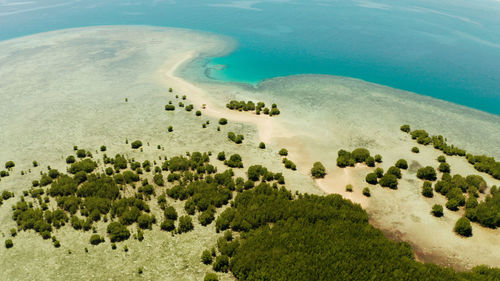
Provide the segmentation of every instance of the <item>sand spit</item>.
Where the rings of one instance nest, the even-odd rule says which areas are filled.
[[[337,193],[362,205],[369,212],[373,224],[382,229],[388,236],[408,242],[414,246],[420,260],[452,266],[458,269],[468,269],[479,264],[494,266],[500,265],[500,246],[497,242],[500,238],[500,231],[487,229],[474,224],[474,237],[466,239],[458,237],[452,230],[455,222],[464,213],[445,210],[445,218],[435,218],[429,214],[433,204],[445,204],[445,198],[438,194],[432,199],[426,199],[420,194],[422,182],[416,178],[416,170],[422,166],[438,166],[436,159],[440,154],[431,147],[420,146],[421,154],[410,153],[411,148],[417,145],[406,135],[398,130],[401,125],[407,123],[416,128],[423,128],[434,134],[444,134],[449,141],[475,154],[484,153],[497,157],[500,126],[500,117],[430,98],[353,79],[329,76],[304,75],[271,79],[263,82],[255,88],[246,85],[214,82],[202,77],[197,77],[192,70],[178,71],[189,77],[189,88],[179,84],[180,90],[203,89],[203,97],[219,107],[213,115],[232,118],[242,115],[235,120],[257,124],[259,131],[265,119],[272,119],[272,131],[286,132],[285,134],[275,133],[271,135],[258,131],[264,141],[273,143],[275,147],[287,147],[290,153],[289,158],[296,163],[301,174],[307,176],[314,161],[322,161],[328,169],[328,175],[317,183],[325,193]],[[364,179],[371,169],[361,166],[344,169],[336,167],[337,150],[342,149],[351,150],[358,147],[367,147],[374,154],[379,153],[385,158],[380,167],[387,169],[399,159],[406,159],[412,168],[405,172],[397,191],[371,186],[372,196],[368,199],[360,193],[367,184]],[[231,99],[242,100],[262,100],[268,103],[277,103],[283,113],[277,118],[270,118],[231,112],[222,106]],[[490,186],[500,182],[485,174],[479,173],[461,157],[447,157],[453,172],[464,175],[481,174]],[[345,187],[348,183],[354,185],[354,192],[346,192]]]

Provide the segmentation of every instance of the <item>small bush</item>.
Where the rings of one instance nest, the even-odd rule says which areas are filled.
[[[133,149],[137,149],[141,147],[142,147],[143,144],[142,143],[140,140],[137,140],[131,143],[132,150]]]
[[[222,125],[226,125],[228,122],[226,118],[220,118],[219,120],[219,124]]]
[[[165,104],[165,110],[168,111],[173,111],[175,110],[175,106],[171,104],[167,104],[166,106]]]
[[[410,126],[405,124],[406,125],[402,125],[400,128],[400,130],[406,133],[409,133],[411,130]]]
[[[419,153],[419,148],[417,147],[412,147],[411,152],[415,153]]]
[[[283,148],[279,151],[279,155],[282,156],[288,156],[288,150],[284,148]]]
[[[167,231],[171,231],[175,230],[175,224],[173,220],[167,219],[166,220],[162,222],[160,226],[162,230]]]
[[[395,166],[398,168],[402,169],[406,169],[408,168],[408,164],[406,160],[402,159],[400,159],[396,162]]]
[[[443,173],[450,173],[451,169],[449,164],[447,163],[442,162],[442,164],[441,162],[438,168],[439,171]]]
[[[15,167],[15,163],[12,161],[8,161],[5,163],[5,167],[6,169],[10,169],[14,167]]]
[[[437,161],[441,163],[445,163],[446,161],[446,160],[445,156],[441,155],[439,157],[438,155]]]
[[[421,168],[417,171],[417,177],[420,179],[431,181],[435,181],[437,178],[436,172],[434,168],[430,166],[425,166],[427,167]]]
[[[433,192],[432,183],[428,181],[425,181],[422,188],[422,195],[428,198],[432,198],[433,196]]]
[[[398,183],[397,178],[395,175],[388,173],[386,173],[380,180],[379,182],[382,187],[388,187],[392,189],[397,189],[397,187]]]
[[[100,147],[100,151],[103,152],[105,152],[107,149],[107,147],[103,145]]]
[[[376,173],[369,173],[365,178],[366,182],[370,184],[374,185],[378,183],[378,178]]]
[[[366,197],[370,197],[371,196],[370,189],[367,187],[365,187],[362,192],[364,196],[365,195]]]
[[[459,219],[458,219],[455,225],[454,230],[457,234],[462,235],[460,236],[468,237],[472,236],[472,228],[469,219],[465,218],[467,217],[463,217]]]
[[[382,156],[380,154],[376,154],[374,157],[375,161],[378,163],[382,163]]]
[[[443,209],[442,205],[436,204],[434,205],[433,205],[431,213],[436,217],[442,217],[443,215]]]
[[[265,143],[264,142],[260,142],[259,147],[261,149],[265,149],[266,147]]]
[[[194,229],[194,228],[191,217],[189,216],[181,216],[179,219],[179,223],[178,232],[181,233],[188,232]]]
[[[228,256],[224,255],[219,255],[221,256],[217,256],[215,261],[213,265],[213,269],[218,272],[228,272],[229,264],[229,260]]]
[[[201,111],[197,110],[199,111],[196,111],[195,115],[197,116],[201,116]]]
[[[352,192],[353,190],[353,186],[351,184],[347,184],[349,185],[346,185],[346,191],[348,192]]]
[[[202,254],[201,259],[202,263],[203,263],[207,265],[212,263],[213,259],[213,258],[210,251],[208,250],[204,250]]]
[[[8,249],[13,247],[13,245],[14,245],[12,240],[11,239],[7,239],[6,241],[5,239],[5,247]]]
[[[313,165],[312,169],[311,167],[311,173],[314,178],[324,178],[326,174],[326,170],[324,166],[321,162],[315,162]]]
[[[97,245],[103,242],[104,242],[104,238],[97,234],[93,234],[90,238],[90,244],[95,245]]]

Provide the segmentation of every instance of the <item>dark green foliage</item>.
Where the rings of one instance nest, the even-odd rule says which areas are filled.
[[[175,110],[175,106],[171,104],[167,104],[166,106],[165,104],[165,110],[168,111],[173,111]]]
[[[398,181],[397,177],[395,175],[388,173],[387,173],[381,178],[380,179],[379,184],[383,187],[388,187],[392,189],[397,189]]]
[[[133,149],[137,149],[141,147],[142,147],[142,142],[139,140],[137,140],[131,143],[132,150]]]
[[[219,120],[219,124],[222,125],[226,125],[228,122],[226,118],[220,118]]]
[[[440,164],[438,168],[439,171],[443,173],[450,173],[450,165],[447,163],[443,163],[445,162],[441,163]]]
[[[101,237],[101,236],[97,234],[93,234],[90,238],[90,244],[95,245],[97,245],[103,242],[104,242],[104,237]]]
[[[279,151],[279,155],[282,156],[288,156],[288,150],[284,148],[283,148]]]
[[[371,156],[367,157],[365,162],[368,167],[374,167],[375,165],[375,158]]]
[[[402,169],[406,169],[408,168],[408,164],[406,160],[402,159],[400,159],[396,162],[395,166],[398,168]]]
[[[153,178],[154,183],[159,186],[164,186],[164,179],[162,174],[160,173],[158,173],[154,175]]]
[[[467,217],[463,217],[459,219],[458,219],[454,227],[454,231],[458,234],[465,237],[469,237],[472,236],[472,228],[469,219],[465,218]]]
[[[238,154],[234,154],[230,156],[229,160],[224,161],[224,164],[232,168],[243,168],[243,164],[241,156]]]
[[[434,205],[433,205],[431,213],[436,217],[442,217],[443,215],[443,209],[442,205],[436,204]]]
[[[180,218],[179,216],[179,221],[178,232],[181,233],[188,232],[194,229],[194,228],[191,217],[189,216],[181,216]]]
[[[425,181],[423,184],[422,191],[422,195],[428,198],[432,198],[433,196],[433,192],[432,183],[428,181]]]
[[[321,162],[315,162],[313,165],[312,169],[311,167],[311,175],[315,178],[324,178],[326,174],[326,169],[324,166]]]
[[[353,186],[351,184],[347,184],[349,185],[346,185],[346,191],[348,192],[352,192],[353,190]]]
[[[419,148],[417,147],[412,147],[411,151],[414,153],[419,153]]]
[[[265,108],[265,104],[262,102],[258,102],[256,106],[255,103],[251,101],[245,102],[246,101],[241,101],[231,100],[226,106],[228,109],[240,111],[255,111],[258,116],[263,109],[264,113],[265,114],[271,116],[278,115],[280,114],[280,110],[278,108],[276,104],[272,104],[271,109]]]
[[[14,245],[12,240],[11,239],[7,239],[6,241],[5,239],[5,247],[8,249],[13,247]]]
[[[236,135],[235,133],[231,132],[229,132],[228,135],[228,139],[237,144],[241,144],[244,139],[244,136],[242,135]]]
[[[198,218],[201,225],[205,226],[210,224],[215,218],[215,208],[211,206],[209,208],[201,213]]]
[[[414,255],[409,244],[394,242],[386,238],[382,232],[369,225],[367,214],[358,206],[338,195],[319,196],[303,195],[293,201],[287,191],[262,186],[244,192],[238,195],[232,208],[225,210],[217,220],[217,226],[223,220],[234,230],[242,231],[239,246],[233,251],[232,258],[220,254],[214,264],[214,270],[224,271],[227,258],[229,262],[229,268],[237,280],[413,280],[482,280],[476,273],[456,273],[451,269],[438,267],[434,265],[420,263],[414,260]]]
[[[171,231],[175,230],[175,222],[173,220],[167,219],[163,221],[160,226],[162,230],[167,231]]]
[[[296,170],[296,166],[295,163],[294,163],[290,160],[286,158],[283,158],[282,161],[283,165],[284,163],[285,168],[293,170]]]
[[[413,140],[414,139],[420,144],[426,145],[430,144],[432,140],[431,139],[429,136],[429,134],[424,130],[415,130],[410,133],[410,134]]]
[[[383,176],[384,172],[384,170],[382,168],[378,167],[374,170],[374,172],[378,178],[381,178]]]
[[[217,156],[217,159],[221,161],[224,161],[226,159],[225,154],[225,152],[221,151],[223,152],[219,152]]]
[[[353,166],[357,163],[365,163],[369,166],[374,166],[376,162],[381,162],[381,156],[377,155],[371,158],[370,153],[367,149],[363,148],[358,148],[350,152],[346,151],[342,149],[338,151],[337,166],[343,168],[349,166]]]
[[[83,160],[82,160],[72,164],[71,165],[68,169],[68,172],[72,173],[70,174],[75,174],[82,171],[86,173],[90,173],[94,171],[97,166],[97,163],[94,161],[90,159],[85,159]]]
[[[107,149],[107,147],[103,145],[100,147],[100,151],[103,152],[105,152]]]
[[[452,211],[457,211],[459,206],[459,203],[457,199],[453,198],[452,198],[448,200],[446,204],[446,208]]]
[[[10,169],[14,167],[15,167],[15,163],[12,161],[8,161],[5,163],[5,167],[6,169]]]
[[[369,197],[371,196],[370,189],[367,187],[365,187],[362,191],[363,195],[367,196],[365,197]]]
[[[169,219],[174,221],[177,220],[178,215],[174,207],[170,206],[166,208],[165,207],[164,215],[166,219]]]
[[[218,276],[214,273],[207,273],[204,278],[204,281],[219,281],[219,280]]]
[[[126,240],[130,237],[130,233],[126,226],[118,222],[111,222],[107,227],[107,232],[110,237],[111,242],[118,242]]]
[[[365,179],[367,183],[374,185],[378,183],[378,178],[376,173],[371,173],[367,174],[367,175]]]
[[[402,125],[400,128],[400,130],[406,133],[409,133],[410,131],[411,130],[409,125]]]
[[[74,156],[72,155],[71,155],[66,158],[66,162],[67,164],[71,164],[75,162],[76,160]]]
[[[500,227],[500,192],[496,191],[496,187],[492,195],[487,195],[484,201],[479,202],[476,207],[472,207],[466,209],[466,217],[472,221],[477,222],[483,226],[493,228]]]
[[[441,155],[439,157],[438,155],[437,161],[441,163],[445,163],[446,161],[446,160],[445,156]]]
[[[435,181],[437,178],[436,172],[434,168],[430,166],[425,166],[427,167],[421,168],[417,171],[417,177],[420,179],[431,181]]]
[[[84,158],[87,156],[87,152],[84,149],[80,149],[76,151],[76,154],[78,158]]]
[[[264,142],[260,142],[259,144],[259,148],[261,149],[265,149],[266,147],[265,143]]]
[[[391,166],[387,171],[386,173],[389,174],[391,174],[395,176],[399,179],[400,179],[402,175],[401,174],[401,170],[398,168],[394,166]]]
[[[137,225],[142,229],[151,229],[153,224],[156,222],[155,218],[153,215],[141,214],[137,219]]]
[[[229,257],[225,255],[219,255],[221,256],[217,256],[215,261],[213,265],[213,270],[219,272],[228,272],[229,266]]]
[[[200,112],[199,110],[195,112],[196,117],[197,116],[201,116],[201,110]]]
[[[374,157],[375,161],[378,163],[382,163],[382,156],[378,154],[377,153]]]
[[[9,176],[9,173],[8,172],[3,170],[4,171],[0,171],[0,177],[3,177],[1,178]]]
[[[203,263],[207,265],[212,263],[213,259],[210,251],[208,250],[204,250],[201,256],[201,259],[202,263]]]
[[[7,200],[13,197],[14,197],[14,193],[12,192],[10,192],[6,190],[3,190],[0,196],[1,201],[2,200]]]
[[[362,163],[370,156],[370,152],[367,149],[363,148],[357,148],[351,152],[351,156],[356,162],[357,163]]]

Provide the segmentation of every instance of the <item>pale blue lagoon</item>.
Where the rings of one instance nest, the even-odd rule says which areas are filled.
[[[147,25],[180,27],[206,31],[227,35],[237,40],[238,48],[227,56],[212,59],[206,66],[210,77],[217,80],[243,82],[254,84],[269,78],[303,73],[324,74],[352,77],[449,101],[495,114],[500,114],[500,1],[492,0],[467,1],[457,0],[434,1],[386,0],[369,1],[303,0],[251,0],[247,1],[195,0],[96,1],[28,0],[0,0],[0,41],[30,34],[66,28],[99,25]]]

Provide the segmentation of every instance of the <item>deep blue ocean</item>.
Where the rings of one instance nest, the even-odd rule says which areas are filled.
[[[106,0],[0,0],[0,41],[40,32],[75,27],[98,25],[151,25],[190,28],[223,34],[235,38],[239,44],[238,48],[228,56],[213,59],[211,63],[226,65],[221,70],[211,73],[217,80],[256,83],[264,79],[286,75],[308,73],[328,74],[358,78],[363,80],[438,98],[500,115],[500,0],[478,0],[474,1],[454,0],[384,0],[362,1],[340,0],[261,0],[251,1],[205,0],[138,0],[132,1]]]

